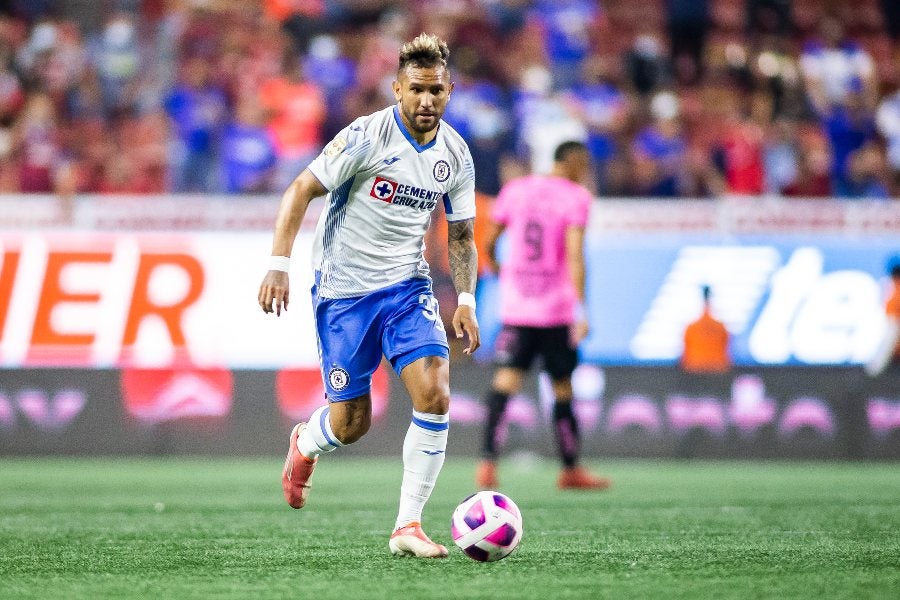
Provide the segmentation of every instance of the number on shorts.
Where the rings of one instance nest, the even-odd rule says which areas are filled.
[[[438,302],[435,297],[427,294],[420,294],[419,299],[419,304],[423,305],[422,310],[426,318],[435,322],[435,325],[439,330],[444,331],[444,326],[439,314]]]

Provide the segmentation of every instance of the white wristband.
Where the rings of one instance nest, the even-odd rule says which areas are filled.
[[[289,272],[290,262],[290,258],[285,256],[271,256],[269,260],[269,270],[281,271],[285,272]]]
[[[475,310],[476,308],[476,300],[474,295],[470,293],[466,292],[461,292],[458,297],[458,306],[467,306]]]

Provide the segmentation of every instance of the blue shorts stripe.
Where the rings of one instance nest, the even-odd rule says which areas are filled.
[[[420,419],[416,417],[412,417],[412,423],[424,429],[431,431],[443,431],[449,429],[449,422],[441,423],[437,423]]]
[[[330,408],[325,408],[327,409],[323,410],[320,416],[320,428],[327,442],[332,446],[336,448],[342,445],[336,441],[329,436],[326,421],[329,417],[330,412]]]

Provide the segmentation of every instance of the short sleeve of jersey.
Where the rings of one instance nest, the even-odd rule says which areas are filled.
[[[578,227],[586,227],[588,221],[590,208],[592,203],[592,198],[589,192],[583,188],[579,188],[573,199],[573,207],[568,216],[568,225]]]
[[[355,121],[336,135],[313,162],[307,167],[326,189],[331,191],[338,187],[364,167],[372,146],[371,140],[366,136],[363,126],[359,121]]]
[[[447,221],[452,222],[475,218],[475,194],[474,165],[470,154],[466,148],[462,160],[462,164],[454,186],[444,194],[444,206]]]

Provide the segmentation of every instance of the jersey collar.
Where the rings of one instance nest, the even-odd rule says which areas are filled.
[[[438,138],[437,133],[431,142],[421,146],[411,135],[402,121],[397,105],[393,105],[393,113],[394,119],[400,131],[413,148],[419,153],[421,153],[431,148],[436,144]]]

